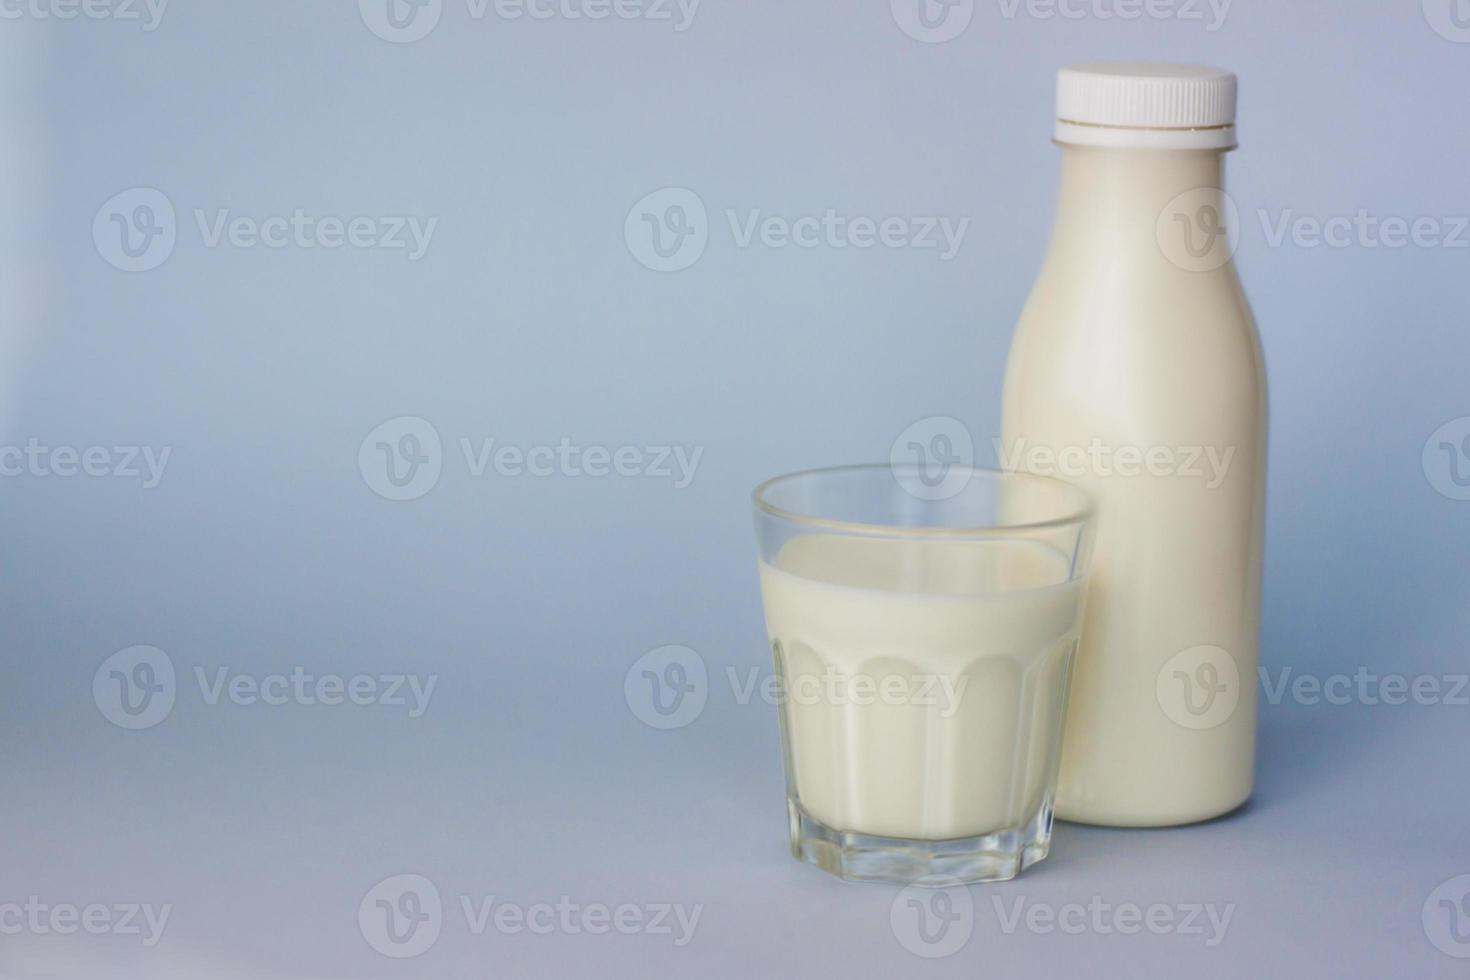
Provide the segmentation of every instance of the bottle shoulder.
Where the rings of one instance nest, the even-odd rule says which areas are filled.
[[[1080,285],[1074,279],[1063,289],[1041,277],[1019,316],[1007,364],[1003,398],[1008,410],[1026,405],[1032,412],[1078,414],[1097,418],[1148,418],[1205,424],[1212,417],[1222,424],[1252,428],[1251,419],[1265,416],[1267,397],[1265,367],[1255,319],[1232,269],[1196,280],[1146,288],[1116,279]]]
[[[1078,274],[1048,266],[1035,283],[1018,318],[1013,344],[1050,346],[1060,344],[1105,355],[1162,348],[1186,359],[1238,358],[1248,362],[1259,357],[1260,342],[1255,317],[1232,265],[1205,273],[1130,275],[1125,270],[1097,268]]]

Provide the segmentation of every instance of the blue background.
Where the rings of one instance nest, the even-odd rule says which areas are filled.
[[[655,20],[475,19],[455,0],[422,41],[392,44],[369,31],[355,3],[173,1],[155,31],[123,21],[0,20],[0,444],[172,447],[163,481],[24,475],[0,479],[5,837],[0,899],[173,903],[165,938],[149,950],[125,936],[0,935],[0,975],[71,977],[717,976],[1106,974],[1462,976],[1465,964],[1430,943],[1420,909],[1439,883],[1470,871],[1469,705],[1262,704],[1257,796],[1244,812],[1204,826],[1148,833],[1060,826],[1052,858],[1013,883],[976,889],[974,935],[955,955],[929,961],[907,951],[887,925],[895,888],[840,884],[787,856],[775,709],[736,701],[724,670],[769,669],[756,585],[747,493],[764,476],[816,465],[885,459],[902,429],[931,415],[961,418],[988,452],[1010,332],[1046,245],[1057,174],[1051,107],[1055,69],[1082,60],[1162,60],[1219,64],[1240,74],[1240,142],[1227,176],[1243,219],[1237,261],[1261,328],[1272,395],[1263,661],[1271,671],[1448,675],[1467,671],[1469,504],[1439,492],[1420,455],[1432,432],[1470,414],[1470,248],[1270,245],[1258,215],[1462,217],[1470,210],[1470,45],[1439,35],[1418,3],[1235,0],[1217,31],[1198,20],[1011,17],[982,0],[964,32],[939,45],[903,33],[886,4],[705,0],[687,31]],[[676,949],[666,935],[471,935],[451,911],[432,950],[401,963],[375,954],[357,928],[357,903],[374,883],[402,871],[426,874],[446,897],[704,904],[694,941]],[[429,252],[205,247],[193,211],[244,213],[437,217]],[[438,674],[438,689],[422,718],[387,706],[206,704],[193,668],[263,675],[300,665],[310,672]],[[1001,933],[990,899],[1236,904],[1227,940],[1209,949],[1198,936]],[[738,247],[723,213],[846,215],[970,218],[961,250],[946,262],[934,250]],[[459,438],[517,445],[700,446],[696,478],[470,475]],[[107,656],[137,643],[161,647],[179,671],[178,703],[157,727],[122,731],[93,703],[91,679]],[[156,270],[128,274],[109,265],[90,235],[99,207],[130,187],[159,188],[177,209],[177,247]],[[629,665],[666,643],[692,647],[709,667],[708,704],[689,726],[664,732],[642,724],[623,696]],[[374,493],[356,460],[369,431],[400,415],[428,419],[443,439],[442,476],[422,498],[396,503]],[[708,248],[683,272],[647,270],[623,236],[630,207],[663,187],[689,188],[708,208]]]

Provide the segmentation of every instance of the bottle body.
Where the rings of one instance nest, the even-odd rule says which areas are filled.
[[[1193,822],[1226,813],[1248,799],[1252,785],[1264,514],[1266,383],[1259,337],[1225,242],[1213,242],[1219,262],[1199,248],[1213,232],[1204,217],[1223,213],[1220,151],[1063,145],[1062,188],[1050,251],[1017,326],[1007,367],[999,454],[1002,465],[1075,480],[1093,494],[1099,514],[1091,584],[1069,700],[1056,810],[1062,819],[1118,826],[1158,826]],[[1172,221],[1178,202],[1201,222]]]

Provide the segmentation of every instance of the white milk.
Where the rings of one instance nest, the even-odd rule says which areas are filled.
[[[1061,191],[1050,250],[1016,329],[1006,376],[1001,450],[1018,468],[1074,479],[1095,497],[1098,517],[1087,616],[1072,686],[1056,810],[1063,819],[1115,825],[1166,825],[1200,820],[1230,811],[1251,793],[1263,525],[1266,436],[1266,384],[1259,338],[1224,240],[1206,235],[1222,203],[1222,152],[1233,145],[1234,90],[1234,76],[1167,69],[1149,81],[1153,68],[1100,69],[1060,84],[1058,140],[1062,145]],[[1136,122],[1154,111],[1175,113],[1170,125],[1138,130],[1100,124],[1132,112]],[[1093,454],[1084,461],[1078,450],[1096,446],[1155,453],[1152,464]],[[1158,87],[1199,83],[1193,92]],[[1070,451],[1070,472],[1054,460]],[[1134,88],[1157,83],[1154,94]]]
[[[1068,560],[1053,549],[1028,541],[902,540],[805,535],[786,542],[774,564],[761,562],[761,585],[768,630],[785,690],[783,724],[788,746],[788,774],[794,794],[810,816],[834,829],[888,837],[946,840],[1018,828],[1035,818],[1048,799],[1076,636],[1080,582],[1067,582]]]

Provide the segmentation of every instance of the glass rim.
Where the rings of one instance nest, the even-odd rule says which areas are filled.
[[[1043,520],[971,526],[911,526],[841,520],[796,512],[777,506],[768,499],[768,492],[780,484],[799,479],[865,471],[870,472],[887,471],[896,482],[896,471],[917,468],[917,464],[859,463],[799,470],[771,477],[756,486],[750,495],[753,505],[759,513],[795,524],[828,531],[892,537],[987,537],[1012,535],[1018,532],[1053,530],[1073,525],[1086,525],[1095,518],[1096,508],[1092,495],[1079,485],[1059,478],[1021,471],[966,464],[950,464],[971,473],[968,482],[978,477],[994,483],[1005,477],[1063,488],[1080,502],[1059,516]]]

